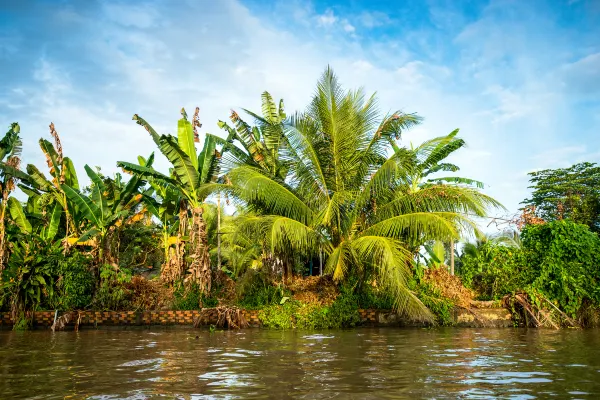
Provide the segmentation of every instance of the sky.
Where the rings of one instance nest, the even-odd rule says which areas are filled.
[[[468,146],[450,159],[461,167],[461,175],[485,182],[485,192],[500,201],[508,210],[495,212],[497,216],[514,214],[529,193],[527,173],[538,169],[566,167],[581,161],[600,162],[600,0],[496,1],[272,0],[167,0],[163,1],[25,0],[0,0],[0,126],[19,121],[24,144],[23,162],[44,166],[44,158],[37,143],[40,137],[51,140],[47,126],[53,121],[60,135],[65,154],[73,159],[81,179],[84,165],[99,166],[106,175],[116,172],[116,161],[136,161],[137,154],[146,156],[156,149],[146,131],[131,120],[135,112],[151,123],[160,133],[175,133],[181,106],[190,114],[199,105],[203,132],[224,135],[217,126],[218,119],[227,120],[231,109],[260,110],[260,94],[267,89],[276,99],[283,98],[288,111],[303,110],[308,103],[320,74],[330,64],[346,89],[363,87],[367,93],[377,92],[382,113],[399,110],[423,116],[423,124],[403,134],[402,142],[407,146],[459,129]],[[157,167],[167,170],[167,161],[159,158]]]

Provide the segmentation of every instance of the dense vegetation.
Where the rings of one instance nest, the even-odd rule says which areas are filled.
[[[332,71],[327,69],[318,83],[312,100],[305,110],[287,116],[282,100],[277,105],[269,93],[263,93],[261,113],[243,110],[254,122],[249,125],[233,110],[228,122],[218,122],[226,137],[200,133],[199,110],[189,119],[184,109],[177,125],[177,136],[158,134],[146,120],[135,114],[133,120],[147,131],[159,153],[172,164],[167,172],[154,169],[155,153],[116,163],[124,171],[111,177],[85,164],[89,185],[81,186],[75,166],[65,154],[53,124],[49,125],[53,142],[40,138],[40,147],[47,159],[48,177],[33,164],[21,169],[20,125],[13,123],[0,143],[0,311],[10,311],[26,325],[28,311],[39,309],[192,309],[222,305],[259,308],[264,325],[277,328],[319,328],[353,326],[359,322],[358,308],[393,308],[415,320],[450,324],[452,308],[469,304],[447,293],[444,280],[461,283],[449,274],[433,273],[454,264],[463,284],[483,299],[496,299],[523,291],[548,300],[574,319],[585,309],[594,309],[600,299],[596,284],[600,246],[598,235],[598,168],[584,163],[567,170],[543,171],[532,176],[535,191],[516,234],[485,239],[472,218],[485,216],[502,205],[481,192],[482,182],[454,175],[460,168],[446,159],[465,145],[457,130],[415,146],[402,146],[402,133],[421,122],[419,116],[398,111],[381,116],[374,96],[366,97],[362,90],[343,91]],[[456,249],[455,242],[468,237],[479,239]],[[235,213],[224,213],[224,207],[235,207]],[[309,279],[298,279],[303,275],[320,275]]]

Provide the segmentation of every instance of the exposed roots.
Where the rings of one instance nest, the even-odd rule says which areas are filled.
[[[576,328],[581,328],[580,324],[576,321],[568,316],[549,300],[541,295],[537,295],[535,299],[531,299],[527,293],[520,292],[513,295],[508,295],[504,297],[503,302],[506,307],[511,309],[516,319],[522,321],[523,325],[528,327],[560,329],[561,326]]]
[[[244,315],[241,309],[237,307],[229,307],[223,306],[216,308],[218,314],[216,326],[220,328],[237,329],[248,328],[249,324]],[[194,327],[197,328],[202,324],[207,322],[203,316],[198,316],[194,321]]]
[[[81,317],[79,312],[67,312],[59,317],[55,319],[55,320],[50,328],[54,333],[57,330],[64,330],[67,325],[73,320],[76,322],[75,327],[75,331],[77,331],[80,323]]]

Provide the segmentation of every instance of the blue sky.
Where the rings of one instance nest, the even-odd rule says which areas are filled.
[[[36,140],[49,137],[47,125],[53,120],[62,139],[65,153],[73,158],[81,176],[85,162],[114,173],[116,160],[134,161],[138,154],[149,155],[154,145],[145,131],[130,120],[137,112],[163,133],[173,132],[182,105],[191,111],[198,104],[204,131],[219,134],[217,119],[226,119],[230,108],[259,109],[261,91],[268,90],[275,98],[284,98],[288,110],[301,109],[307,104],[316,81],[327,64],[332,66],[347,89],[362,86],[369,92],[378,91],[382,112],[399,109],[423,115],[424,123],[403,136],[407,145],[460,128],[469,147],[453,159],[462,167],[462,174],[486,182],[486,192],[500,200],[513,213],[527,193],[527,172],[542,168],[564,167],[580,161],[600,161],[600,2],[594,0],[512,1],[332,1],[194,0],[184,1],[0,0],[0,125],[18,121],[25,141],[24,162],[44,165]]]

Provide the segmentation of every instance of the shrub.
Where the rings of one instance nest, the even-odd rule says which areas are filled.
[[[358,311],[358,304],[356,296],[348,292],[341,294],[330,306],[326,306],[315,303],[303,303],[293,300],[286,301],[281,305],[270,305],[263,308],[259,313],[259,318],[265,327],[276,329],[290,329],[294,328],[308,330],[353,327],[357,325],[360,321],[360,317]]]
[[[461,258],[460,278],[465,286],[474,290],[477,294],[479,299],[486,300],[496,300],[501,298],[505,295],[522,288],[525,282],[523,272],[526,266],[526,262],[523,250],[519,248],[489,242],[480,246],[475,254],[465,255]]]
[[[528,226],[523,229],[522,236],[523,245],[526,250],[526,278],[532,289],[536,290],[552,301],[556,302],[561,309],[571,316],[575,316],[585,302],[589,301],[596,305],[600,303],[600,289],[598,285],[598,277],[600,273],[600,240],[597,234],[590,231],[588,226],[568,221],[555,221],[545,224]]]
[[[128,309],[130,302],[131,290],[128,289],[126,284],[131,281],[131,273],[126,269],[122,269],[118,270],[114,267],[110,265],[102,265],[100,272],[101,283],[95,295],[93,305],[95,309],[104,310],[123,310]]]
[[[198,310],[202,308],[210,308],[218,305],[218,299],[202,294],[198,286],[194,283],[187,285],[180,284],[175,291],[174,295],[173,310]]]

